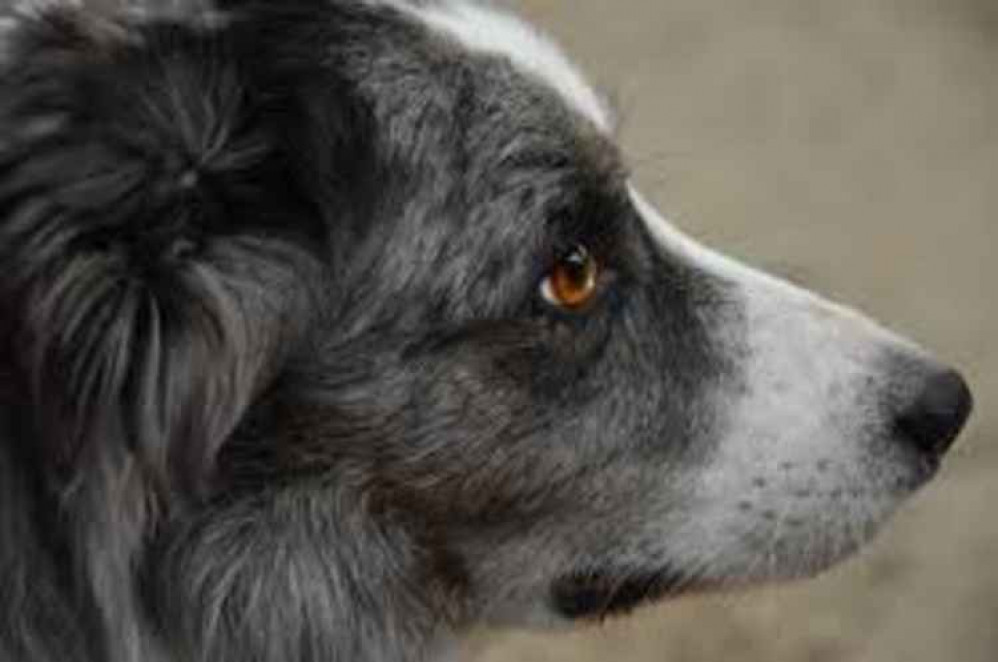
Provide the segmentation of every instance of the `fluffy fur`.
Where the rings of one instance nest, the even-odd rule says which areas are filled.
[[[664,222],[630,185],[602,103],[553,45],[510,16],[464,2],[234,1],[109,11],[52,4],[5,21],[0,76],[0,569],[0,659],[21,662],[397,662],[429,659],[474,622],[532,624],[599,617],[687,590],[812,574],[852,552],[933,471],[969,413],[970,397],[962,380],[910,345],[852,313],[705,251]],[[576,246],[585,246],[602,266],[597,295],[582,310],[553,306],[542,286],[555,265]]]

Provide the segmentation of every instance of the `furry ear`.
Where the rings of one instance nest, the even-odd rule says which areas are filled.
[[[260,93],[259,42],[217,23],[96,18],[80,10],[63,9],[24,19],[14,30],[0,64],[0,312],[7,353],[2,357],[24,386],[24,449],[42,469],[39,507],[52,514],[52,544],[68,553],[67,576],[91,631],[103,633],[94,658],[128,661],[161,659],[143,633],[136,578],[141,552],[164,508],[180,508],[198,498],[209,483],[216,454],[307,329],[328,243],[319,214],[298,183],[302,178],[281,127],[295,126],[295,106],[279,92]]]
[[[315,213],[296,186],[291,161],[268,117],[268,101],[255,93],[252,76],[240,69],[239,44],[223,31],[170,24],[135,26],[92,25],[75,13],[54,13],[23,29],[0,93],[0,260],[6,271],[0,293],[17,325],[15,336],[22,369],[30,386],[48,457],[69,480],[82,480],[95,462],[129,464],[161,490],[197,491],[210,473],[213,457],[274,370],[308,314],[308,291],[314,270],[308,248],[323,245]]]

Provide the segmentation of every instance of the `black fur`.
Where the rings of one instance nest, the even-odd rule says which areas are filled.
[[[225,20],[198,15],[139,20],[60,10],[20,24],[0,80],[0,338],[0,577],[0,659],[32,662],[421,660],[441,631],[460,629],[518,590],[507,570],[489,576],[482,570],[498,550],[512,569],[542,550],[570,576],[601,564],[604,522],[624,521],[677,457],[708,457],[713,414],[697,395],[729,379],[734,370],[709,331],[721,316],[730,330],[740,321],[721,284],[654,251],[629,202],[615,149],[546,90],[499,59],[464,55],[392,11],[342,2],[240,3]],[[558,254],[579,242],[593,248],[608,271],[597,301],[582,313],[557,310],[538,296],[538,286]],[[585,486],[596,480],[614,497],[593,499]],[[598,545],[577,533],[585,522]],[[547,535],[565,542],[547,550]]]

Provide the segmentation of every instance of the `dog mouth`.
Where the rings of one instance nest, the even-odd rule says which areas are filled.
[[[609,617],[628,613],[638,608],[702,588],[699,583],[687,573],[683,573],[671,568],[663,568],[653,571],[600,570],[572,573],[554,582],[551,591],[551,600],[554,611],[571,620],[603,620]]]

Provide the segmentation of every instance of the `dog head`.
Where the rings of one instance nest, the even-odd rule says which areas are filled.
[[[234,641],[291,601],[301,614],[339,592],[372,597],[382,589],[424,594],[404,604],[442,618],[534,623],[599,616],[680,592],[815,574],[855,550],[933,473],[970,413],[971,395],[959,375],[860,315],[710,252],[662,219],[632,184],[605,105],[554,46],[518,20],[485,6],[462,2],[235,2],[210,19],[131,19],[104,24],[71,12],[55,14],[26,28],[4,75],[1,252],[11,275],[1,292],[10,323],[7,362],[21,379],[57,490],[87,493],[82,538],[119,539],[122,519],[135,526],[115,566],[126,582],[136,562],[162,584],[193,638]],[[287,567],[293,585],[302,554],[314,560],[315,591],[277,589],[267,602],[247,588],[268,585],[263,568]],[[140,496],[123,506],[108,494],[108,476],[134,486]]]

